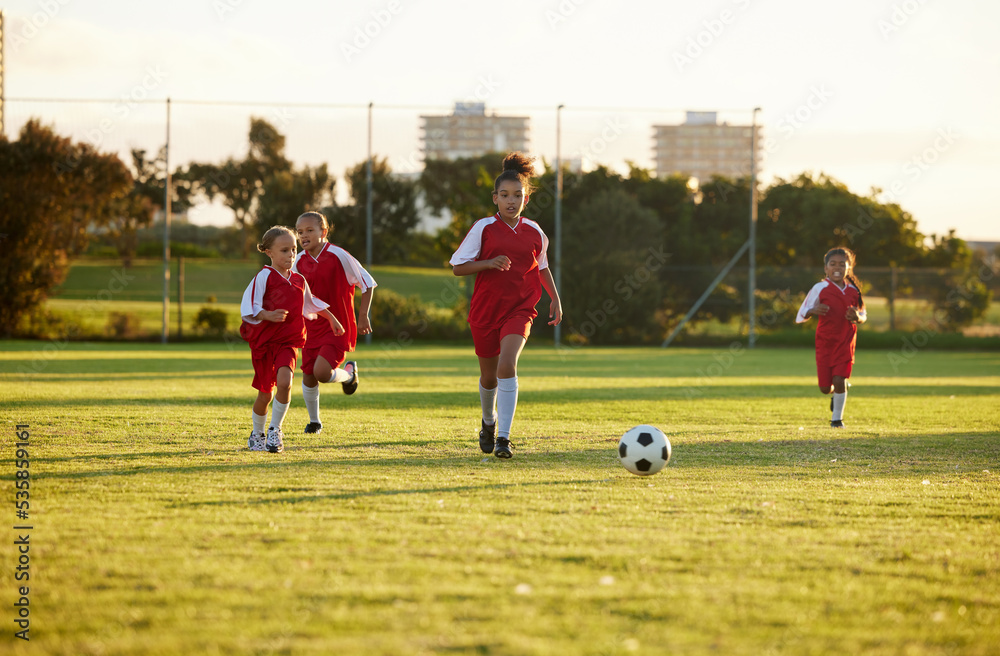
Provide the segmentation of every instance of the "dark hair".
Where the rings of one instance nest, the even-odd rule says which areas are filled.
[[[260,253],[264,253],[272,247],[275,240],[282,235],[287,235],[292,237],[294,243],[295,238],[295,234],[288,228],[284,226],[274,226],[265,232],[261,239],[261,242],[257,244],[257,249]]]
[[[856,259],[856,255],[851,249],[844,247],[837,247],[829,250],[824,256],[824,265],[828,264],[830,258],[835,255],[843,255],[847,260],[849,270],[854,270]],[[859,297],[859,308],[863,310],[865,306],[861,291],[861,284],[857,277],[850,273],[845,276],[847,281],[858,289]]]
[[[497,192],[501,183],[507,181],[516,181],[521,182],[525,195],[529,195],[534,189],[530,182],[534,169],[534,159],[527,156],[519,151],[515,151],[508,154],[504,159],[502,165],[503,171],[496,179],[494,185],[494,193]]]
[[[307,211],[299,216],[296,221],[296,225],[303,219],[310,218],[316,220],[320,225],[322,229],[329,230],[329,225],[326,216],[320,212],[316,211]]]

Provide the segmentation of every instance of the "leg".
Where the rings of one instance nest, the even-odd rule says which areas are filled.
[[[490,389],[495,389],[497,385],[499,355],[488,358],[479,357],[479,362],[481,374],[480,379],[480,384],[483,388]]]
[[[253,412],[258,415],[266,415],[268,407],[272,398],[272,393],[268,392],[258,391],[258,395],[253,405]]]
[[[497,432],[498,437],[495,455],[501,458],[511,458],[511,453],[509,443],[509,437],[516,409],[518,393],[517,370],[517,362],[525,343],[525,338],[519,334],[507,334],[501,340],[501,352],[498,360],[497,379],[498,383],[497,406],[498,413]]]
[[[293,375],[291,370],[288,366],[283,366],[277,371],[276,378],[275,400],[284,404],[288,404],[290,400],[290,392]]]

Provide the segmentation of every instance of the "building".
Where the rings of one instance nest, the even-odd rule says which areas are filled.
[[[453,159],[478,156],[490,152],[528,151],[529,117],[487,115],[484,103],[459,103],[455,105],[452,115],[441,116],[420,116],[424,159]]]
[[[713,174],[732,178],[749,177],[752,145],[752,125],[741,126],[718,123],[716,112],[687,112],[685,123],[680,125],[654,125],[654,159],[657,176],[680,175],[694,177],[701,181],[707,181]],[[757,126],[758,147],[756,156],[758,172],[761,164],[761,127]]]

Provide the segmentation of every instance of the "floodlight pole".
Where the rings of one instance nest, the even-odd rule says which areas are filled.
[[[565,105],[561,104],[557,106],[556,127],[556,187],[555,210],[555,247],[554,251],[555,271],[554,281],[557,293],[561,292],[562,221],[563,170],[561,159],[561,112]],[[558,348],[561,344],[561,325],[557,324],[554,328],[554,345]]]
[[[366,266],[370,272],[373,262],[373,164],[372,141],[372,117],[373,103],[370,102],[368,108],[368,136],[367,147],[368,153],[366,171]],[[370,333],[365,336],[365,344],[371,344],[372,337]]]
[[[756,278],[756,254],[757,200],[756,166],[757,148],[757,115],[761,108],[757,107],[753,110],[751,145],[750,207],[749,246],[748,289],[748,311],[749,315],[748,348],[754,348],[756,340],[755,302]]]
[[[165,345],[168,341],[170,262],[170,226],[171,212],[170,189],[171,185],[169,152],[170,148],[170,101],[169,96],[166,101],[166,134],[165,161],[166,171],[164,205],[164,214],[163,287],[162,327],[161,342]]]

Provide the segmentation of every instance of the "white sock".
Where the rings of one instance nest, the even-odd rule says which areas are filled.
[[[498,421],[498,428],[497,433],[498,437],[502,437],[509,438],[512,423],[516,409],[518,393],[518,387],[517,376],[505,379],[498,379],[497,409]]]
[[[332,370],[330,379],[323,382],[330,383],[341,383],[348,382],[352,379],[353,375],[342,368],[339,368]]]
[[[314,387],[308,387],[303,381],[302,386],[302,391],[303,399],[309,415],[310,422],[321,423],[319,416],[319,398],[320,394],[318,385]]]
[[[267,419],[267,414],[259,415],[252,411],[252,431],[255,433],[264,433]]]
[[[275,399],[272,403],[272,413],[270,425],[271,428],[280,428],[290,403],[281,403]]]
[[[835,421],[842,420],[844,408],[846,403],[847,392],[846,391],[842,393],[833,393],[833,409],[832,420]]]
[[[491,425],[495,424],[497,420],[496,409],[495,409],[497,397],[497,388],[490,389],[484,388],[480,381],[479,388],[482,411],[482,416],[483,420],[487,425]]]

